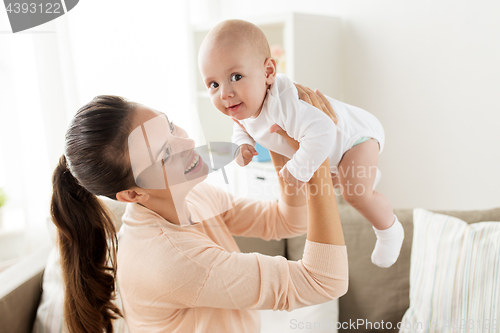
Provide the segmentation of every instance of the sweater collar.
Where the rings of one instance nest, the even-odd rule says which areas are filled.
[[[144,206],[137,203],[128,203],[125,212],[122,218],[123,222],[124,223],[130,226],[159,226],[161,225],[166,226],[181,227],[188,226],[196,224],[201,223],[201,221],[195,222],[191,220],[191,223],[186,225],[182,224],[180,226],[169,221],[164,218],[159,214],[152,210]],[[189,202],[187,206],[191,206]]]

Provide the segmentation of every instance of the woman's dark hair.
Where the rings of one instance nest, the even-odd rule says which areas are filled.
[[[66,133],[65,154],[61,157],[53,175],[53,192],[51,202],[51,211],[52,219],[58,230],[58,243],[61,254],[61,263],[65,288],[64,317],[70,332],[113,332],[112,320],[123,315],[113,302],[115,289],[116,259],[117,242],[114,222],[96,195],[102,195],[116,200],[116,193],[135,186],[128,153],[128,136],[131,130],[135,104],[123,98],[115,96],[98,96],[78,110]]]

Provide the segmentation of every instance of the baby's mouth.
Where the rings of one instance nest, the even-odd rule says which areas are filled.
[[[237,111],[240,106],[243,103],[241,103],[233,105],[228,108],[229,110],[229,111],[233,112]]]

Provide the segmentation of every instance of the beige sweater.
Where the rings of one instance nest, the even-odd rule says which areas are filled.
[[[330,245],[306,241],[303,259],[299,261],[290,261],[280,256],[273,257],[255,253],[241,253],[231,235],[258,237],[268,240],[285,238],[305,234],[307,227],[307,216],[306,207],[291,207],[282,202],[267,202],[245,199],[234,208],[197,224],[183,227],[170,223],[154,212],[138,204],[128,204],[119,235],[117,280],[123,304],[124,315],[131,333],[138,332],[232,332],[260,332],[260,318],[259,309],[290,310],[327,301],[341,296],[347,291],[348,279],[347,255],[345,246]],[[193,216],[198,211],[221,211],[221,203],[228,199],[228,194],[210,185],[203,184],[196,187],[190,201]]]

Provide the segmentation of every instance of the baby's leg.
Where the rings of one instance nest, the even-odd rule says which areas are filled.
[[[377,238],[377,242],[374,250],[372,254],[372,262],[381,267],[389,267],[397,260],[404,236],[404,232],[402,226],[395,216],[390,202],[384,195],[372,189],[376,178],[379,152],[379,146],[377,142],[371,139],[353,147],[345,153],[339,165],[339,179],[343,198],[371,223],[374,227]]]

